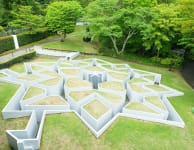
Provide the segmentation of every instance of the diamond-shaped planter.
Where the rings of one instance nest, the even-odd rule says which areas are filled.
[[[111,108],[110,108],[101,101],[98,97],[94,97],[93,99],[81,107],[81,115],[93,128],[97,131],[101,129],[111,118],[112,116],[112,112]]]

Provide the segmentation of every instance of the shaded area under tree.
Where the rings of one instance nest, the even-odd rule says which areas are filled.
[[[182,70],[182,74],[184,78],[190,86],[194,89],[194,61],[187,61],[189,62],[185,62],[183,72]]]

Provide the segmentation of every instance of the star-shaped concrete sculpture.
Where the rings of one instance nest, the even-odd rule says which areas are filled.
[[[58,113],[73,112],[80,118],[96,137],[99,137],[114,121],[117,117],[122,116],[150,121],[163,123],[180,127],[184,127],[184,123],[167,98],[171,96],[180,96],[184,94],[176,90],[160,84],[161,76],[160,74],[134,69],[126,64],[115,64],[99,59],[68,60],[60,58],[57,62],[39,62],[25,63],[26,73],[20,74],[10,70],[6,69],[0,71],[0,82],[8,82],[20,85],[20,87],[5,107],[2,112],[4,119],[21,117],[24,116],[31,116],[28,124],[25,130],[8,130],[6,131],[9,144],[16,149],[38,149],[40,145],[40,141],[45,118],[46,114]]]

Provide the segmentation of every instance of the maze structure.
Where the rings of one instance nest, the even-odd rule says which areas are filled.
[[[11,70],[7,69],[0,70],[0,82],[6,82],[18,85],[19,87],[14,95],[3,109],[2,114],[4,119],[15,118],[19,117],[30,116],[29,122],[24,130],[7,130],[6,133],[10,146],[15,149],[24,150],[39,149],[45,120],[47,114],[71,112],[75,113],[97,138],[120,116],[139,119],[181,127],[185,126],[184,122],[170,103],[167,97],[178,96],[183,96],[182,92],[175,90],[160,83],[161,79],[161,75],[159,74],[131,68],[128,64],[115,64],[102,60],[94,58],[78,60],[74,60],[67,58],[59,58],[57,62],[30,62],[24,63],[26,72],[20,74]]]

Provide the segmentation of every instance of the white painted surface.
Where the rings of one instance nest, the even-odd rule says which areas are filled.
[[[17,37],[17,35],[11,35],[13,38],[14,43],[15,47],[15,49],[19,49],[19,45]]]

